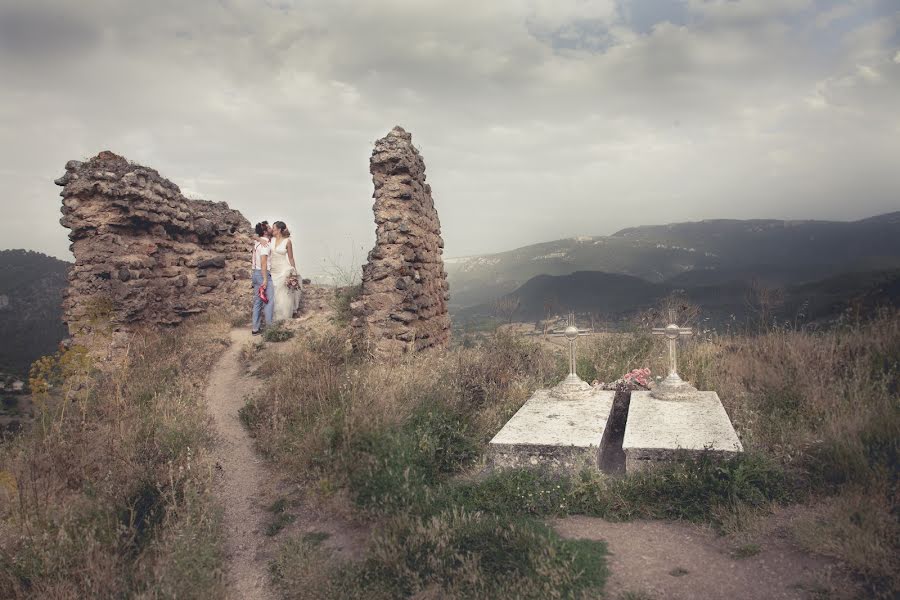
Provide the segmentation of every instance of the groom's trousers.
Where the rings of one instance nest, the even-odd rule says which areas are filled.
[[[263,302],[258,293],[263,281],[262,271],[259,268],[252,270],[252,281],[254,297],[252,312],[252,331],[259,331],[261,324],[261,318],[263,315],[267,326],[272,324],[273,320],[274,300],[274,288],[271,276],[267,271],[267,283],[266,294],[269,299],[268,303]]]

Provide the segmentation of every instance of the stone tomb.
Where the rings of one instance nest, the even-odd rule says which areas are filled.
[[[674,315],[670,314],[670,326],[653,330],[655,335],[664,335],[669,343],[670,367],[668,376],[651,391],[632,392],[622,447],[625,455],[626,472],[638,471],[654,464],[671,460],[679,454],[696,455],[706,452],[725,459],[744,450],[716,391],[699,391],[680,378],[677,373],[677,339],[691,334],[691,330],[674,325]]]
[[[744,450],[716,392],[697,390],[677,375],[677,339],[691,335],[691,330],[674,324],[654,330],[654,334],[666,336],[669,344],[670,367],[668,376],[650,391],[633,391],[620,409],[614,409],[615,392],[592,388],[575,374],[575,348],[578,337],[586,332],[574,327],[574,319],[570,316],[569,326],[562,333],[569,341],[570,374],[553,389],[537,390],[489,443],[488,460],[494,468],[542,467],[557,472],[576,472],[585,467],[599,469],[603,463],[608,472],[619,472],[623,453],[625,472],[633,472],[671,460],[680,455],[710,454],[719,458],[727,458]],[[621,431],[625,405],[627,409],[623,437]]]
[[[537,390],[489,443],[488,460],[494,468],[543,467],[553,471],[576,472],[585,467],[599,468],[600,454],[613,404],[614,392],[594,389],[575,374],[575,346],[577,338],[587,332],[574,326],[574,319],[570,316],[569,325],[563,332],[569,343],[570,373],[561,383],[552,389]]]
[[[561,397],[552,390],[543,389],[535,392],[530,398],[490,442],[488,454],[491,465],[498,469],[541,466],[553,471],[577,472],[584,467],[599,469],[600,451],[603,445],[607,422],[613,406],[614,392],[600,390],[584,393],[568,393],[568,397]]]

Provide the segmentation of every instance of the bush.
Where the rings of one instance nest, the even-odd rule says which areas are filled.
[[[349,488],[356,503],[361,507],[382,512],[392,512],[426,502],[427,486],[437,484],[440,476],[458,471],[471,464],[477,455],[475,444],[468,434],[468,426],[461,416],[436,405],[431,411],[421,407],[399,431],[379,430],[368,432],[352,443],[348,462]]]
[[[385,523],[374,536],[366,560],[360,565],[336,563],[325,551],[302,539],[288,540],[273,567],[276,579],[290,597],[351,598],[401,598],[410,596],[440,598],[593,598],[599,594],[608,574],[605,564],[606,547],[602,542],[562,540],[547,527],[533,520],[501,518],[487,514],[453,510],[426,517],[397,516]]]
[[[441,597],[464,598],[493,598],[502,597],[531,598],[564,597],[569,598],[592,597],[600,591],[607,575],[604,544],[597,542],[571,542],[562,540],[547,527],[533,520],[503,518],[493,515],[455,510],[424,518],[399,518],[389,522],[375,537],[361,578],[380,587],[393,588],[397,598],[432,589],[440,590]]]
[[[294,337],[294,331],[287,329],[283,324],[279,323],[271,327],[266,328],[263,335],[264,340],[268,342],[284,342]]]
[[[731,509],[737,506],[763,507],[773,502],[793,500],[799,492],[780,466],[761,456],[755,455],[740,456],[726,461],[718,461],[705,454],[697,459],[683,458],[676,462],[622,478],[613,478],[586,471],[576,478],[526,470],[513,470],[496,473],[479,482],[453,485],[448,488],[445,504],[449,506],[464,506],[470,510],[481,510],[497,514],[548,516],[583,514],[613,520],[629,520],[637,518],[657,518],[717,522],[722,508]]]
[[[349,325],[352,319],[351,304],[360,296],[362,289],[361,284],[347,286],[336,289],[332,303],[335,313],[335,323],[340,327],[345,327]]]

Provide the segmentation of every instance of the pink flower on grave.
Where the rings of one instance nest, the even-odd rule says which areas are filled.
[[[648,368],[638,368],[640,369],[635,369],[624,375],[622,379],[625,383],[634,385],[635,384],[647,389],[649,386],[651,375],[651,370]]]

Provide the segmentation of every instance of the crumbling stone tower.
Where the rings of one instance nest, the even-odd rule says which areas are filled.
[[[185,198],[175,184],[160,176],[157,171],[132,163],[111,152],[105,151],[86,162],[68,161],[64,175],[57,180],[63,200],[61,224],[68,229],[76,264],[69,270],[69,282],[64,301],[64,318],[73,336],[89,333],[99,320],[113,327],[113,331],[125,336],[133,324],[174,325],[191,315],[211,311],[218,313],[247,313],[250,301],[249,280],[251,237],[250,224],[242,215],[225,204]]]
[[[396,357],[405,353],[448,345],[450,338],[450,319],[447,307],[449,288],[442,258],[443,246],[438,215],[431,195],[431,187],[425,181],[425,165],[408,132],[397,126],[376,143],[370,162],[374,186],[374,211],[376,226],[376,242],[363,269],[361,295],[351,304],[354,345],[379,357]]]

